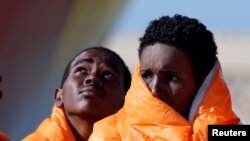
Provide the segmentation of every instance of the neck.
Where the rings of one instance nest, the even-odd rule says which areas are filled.
[[[83,118],[76,115],[70,115],[72,116],[68,116],[68,120],[72,130],[75,137],[76,141],[87,141],[91,133],[92,133],[94,121],[92,120],[88,120]]]

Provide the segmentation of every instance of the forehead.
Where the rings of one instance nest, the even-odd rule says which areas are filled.
[[[187,54],[183,51],[174,47],[167,45],[158,43],[151,46],[146,47],[143,51],[140,58],[140,61],[142,65],[147,65],[160,67],[161,66],[167,66],[178,67],[176,66],[183,68],[183,66],[188,67],[186,66],[187,64],[189,68],[190,63],[191,63],[189,58]]]
[[[116,57],[111,55],[106,52],[99,50],[90,49],[90,50],[85,51],[80,54],[72,61],[71,66],[71,67],[78,63],[80,61],[86,59],[93,61],[93,63],[96,62],[102,63],[108,65],[108,66],[120,71],[122,71],[123,67],[120,61]]]

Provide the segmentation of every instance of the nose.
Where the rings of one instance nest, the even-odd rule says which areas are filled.
[[[158,78],[154,78],[151,82],[149,87],[150,87],[152,95],[155,97],[159,98],[160,100],[162,98],[163,94],[161,90],[160,83]]]
[[[90,84],[100,86],[102,85],[100,78],[96,75],[98,74],[92,73],[94,74],[89,74],[84,81],[84,84],[89,85]]]

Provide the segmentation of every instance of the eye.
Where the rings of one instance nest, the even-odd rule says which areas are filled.
[[[146,80],[146,82],[150,81],[151,78],[152,80],[153,74],[151,72],[147,71],[143,72],[142,71],[141,75],[145,82]]]
[[[114,73],[110,71],[105,71],[102,75],[104,78],[109,79],[113,79],[114,77]]]
[[[76,68],[76,73],[75,71],[76,75],[87,75],[88,73],[86,68],[84,67],[80,67]]]
[[[169,82],[173,82],[178,81],[178,77],[173,74],[169,73],[165,75],[165,80],[167,80]]]

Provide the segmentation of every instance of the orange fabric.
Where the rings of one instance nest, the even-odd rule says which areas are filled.
[[[198,106],[193,122],[190,122],[184,118],[172,108],[160,100],[152,96],[146,85],[139,74],[139,64],[137,64],[133,76],[131,86],[126,96],[124,107],[117,112],[117,113],[97,122],[94,126],[93,132],[88,141],[96,141],[100,140],[104,141],[117,140],[130,141],[135,140],[146,141],[150,140],[165,141],[174,141],[207,140],[207,124],[239,124],[239,119],[232,110],[230,94],[221,76],[221,69],[219,65],[216,69],[215,74],[216,74],[208,90]]]
[[[75,141],[75,138],[68,123],[64,113],[63,109],[54,106],[52,112],[51,117],[44,120],[39,126],[36,130],[36,131],[24,138],[22,141],[32,141],[36,140],[43,141]]]
[[[4,133],[0,131],[0,141],[10,141],[10,140]]]
[[[207,140],[207,125],[210,124],[240,124],[240,120],[238,116],[233,112],[232,107],[231,98],[229,90],[226,84],[223,79],[222,72],[220,64],[218,64],[212,83],[210,84],[208,89],[197,110],[195,115],[195,119],[193,123],[193,140],[198,141],[202,139]]]

